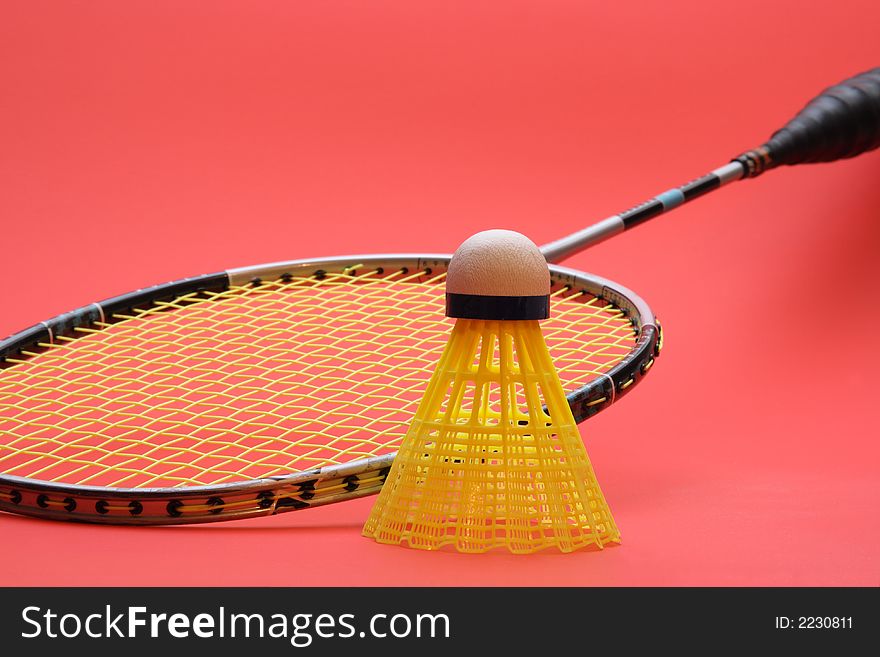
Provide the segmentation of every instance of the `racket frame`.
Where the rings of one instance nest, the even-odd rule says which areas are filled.
[[[212,522],[268,515],[324,505],[379,493],[396,453],[390,453],[307,471],[249,481],[200,486],[152,488],[114,488],[60,483],[0,474],[0,510],[37,517],[107,524],[155,525]],[[377,271],[381,274],[400,271],[422,282],[446,271],[451,256],[447,254],[374,254],[277,262],[179,280],[121,295],[65,313],[0,341],[0,367],[15,365],[8,360],[26,359],[51,348],[58,336],[76,338],[85,334],[76,327],[99,329],[114,322],[114,315],[131,316],[135,311],[192,295],[196,304],[199,292],[220,292],[243,284],[258,287],[265,282],[294,277],[323,277],[330,273],[357,276],[357,270]],[[550,265],[552,292],[585,292],[618,307],[631,322],[637,338],[633,349],[611,369],[566,395],[575,418],[578,423],[599,413],[628,393],[647,374],[662,346],[660,327],[648,305],[634,292],[604,278],[557,265]]]

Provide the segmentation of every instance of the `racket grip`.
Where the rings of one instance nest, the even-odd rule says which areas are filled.
[[[803,108],[797,115],[760,147],[742,154],[733,160],[742,163],[745,172],[744,177],[754,177],[771,168],[781,165],[827,162],[854,157],[880,146],[880,67],[864,72],[827,89]]]

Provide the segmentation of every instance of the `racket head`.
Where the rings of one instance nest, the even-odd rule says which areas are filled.
[[[116,524],[176,524],[230,520],[314,507],[378,493],[452,323],[443,317],[443,283],[450,256],[405,254],[335,257],[274,263],[185,279],[133,292],[73,310],[0,341],[0,510],[46,518]],[[543,326],[575,419],[580,423],[620,400],[642,380],[661,351],[660,327],[647,304],[632,291],[600,277],[551,264],[551,318]]]

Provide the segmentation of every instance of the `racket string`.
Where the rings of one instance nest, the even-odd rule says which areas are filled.
[[[220,292],[189,293],[76,329],[77,337],[55,336],[42,353],[31,352],[0,372],[0,471],[8,474],[78,484],[133,487],[214,484],[273,476],[385,453],[397,448],[452,327],[443,317],[443,272],[368,269],[354,264],[340,271],[239,285]],[[561,287],[552,296],[553,313],[543,327],[565,388],[572,391],[611,368],[632,351],[636,334],[623,311],[595,296]]]

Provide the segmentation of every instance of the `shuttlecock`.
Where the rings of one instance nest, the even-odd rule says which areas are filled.
[[[436,549],[449,545],[462,552],[481,552],[503,546],[515,553],[527,553],[554,546],[564,552],[620,541],[618,531],[595,476],[538,323],[549,316],[550,279],[547,263],[538,248],[527,237],[511,231],[493,230],[477,234],[463,243],[451,260],[447,276],[447,315],[458,319],[363,532],[381,543],[402,544],[421,549]]]

